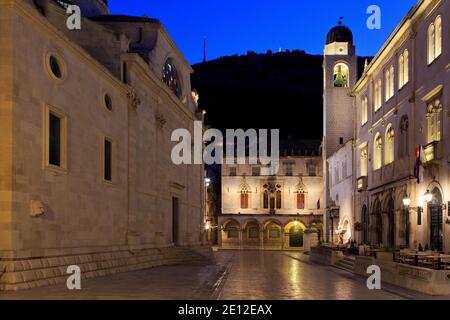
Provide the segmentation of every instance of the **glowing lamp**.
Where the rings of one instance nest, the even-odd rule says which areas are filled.
[[[405,197],[403,200],[403,204],[405,207],[409,207],[411,203],[411,199],[409,197]]]
[[[429,192],[431,191],[427,190],[423,197],[425,202],[431,202],[433,198],[433,195]]]

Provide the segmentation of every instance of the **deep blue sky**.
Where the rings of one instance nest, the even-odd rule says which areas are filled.
[[[331,27],[335,26],[340,16],[344,16],[344,23],[353,30],[358,55],[374,55],[401,19],[416,2],[416,0],[125,0],[109,0],[111,13],[116,14],[127,14],[141,16],[145,14],[161,21],[185,56],[193,64],[203,60],[203,38],[207,36],[207,56],[208,60],[227,55],[244,54],[250,50],[263,53],[270,49],[276,52],[279,48],[292,50],[298,49],[315,54],[322,54],[326,34]],[[382,30],[370,30],[366,27],[367,7],[373,4],[380,5],[382,16]]]

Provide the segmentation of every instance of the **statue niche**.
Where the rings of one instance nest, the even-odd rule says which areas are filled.
[[[349,73],[349,69],[347,65],[343,63],[337,63],[334,68],[334,87],[348,87]]]

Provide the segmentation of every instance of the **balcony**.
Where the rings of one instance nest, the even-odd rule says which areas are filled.
[[[423,151],[424,149],[424,163],[426,164],[431,163],[440,159],[440,142],[438,141],[434,141],[424,146]]]
[[[367,190],[367,178],[368,177],[364,176],[359,178],[358,177],[356,187],[357,185],[357,191],[360,192]]]

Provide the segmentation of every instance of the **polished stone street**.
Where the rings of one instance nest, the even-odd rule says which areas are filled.
[[[83,279],[81,291],[70,291],[63,285],[33,289],[28,291],[0,293],[0,299],[165,299],[257,299],[294,300],[333,299],[429,299],[446,297],[433,297],[383,284],[382,290],[367,290],[366,279],[336,268],[310,263],[307,255],[297,252],[221,251],[216,253],[216,265],[169,266],[93,279]]]

